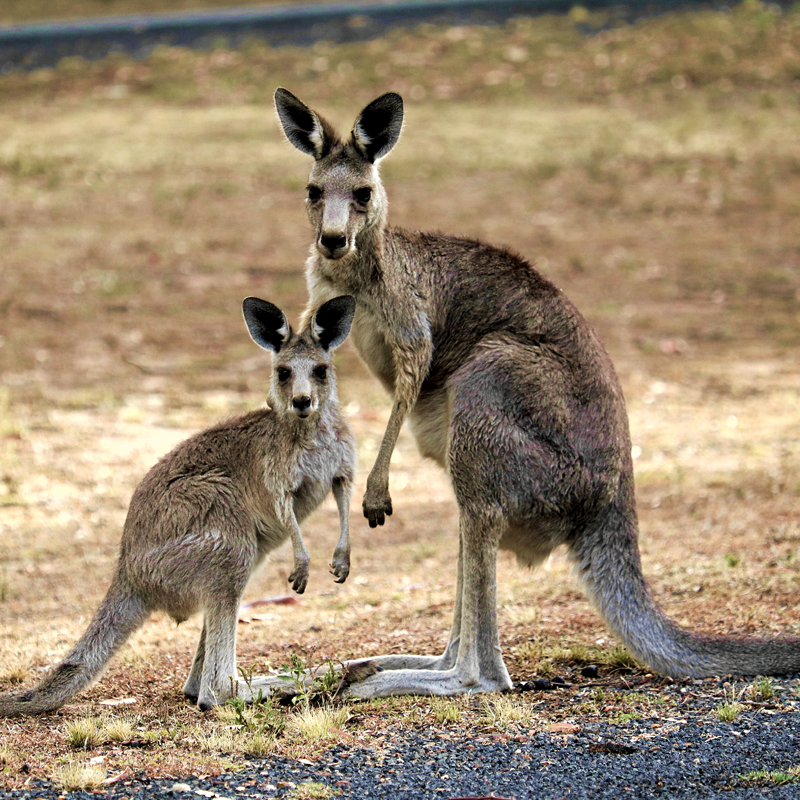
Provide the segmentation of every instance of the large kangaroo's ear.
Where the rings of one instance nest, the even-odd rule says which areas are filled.
[[[324,350],[331,350],[342,344],[349,333],[353,320],[356,304],[355,300],[352,296],[343,295],[326,302],[316,311],[312,320],[312,334]]]
[[[247,297],[243,302],[243,314],[250,334],[255,343],[264,349],[277,353],[289,338],[291,334],[291,328],[283,312],[273,304],[255,297]]]
[[[401,132],[403,120],[403,100],[399,94],[390,91],[373,101],[361,111],[355,122],[352,133],[352,142],[366,160],[372,163],[388,154],[398,140]]]
[[[329,124],[286,89],[279,88],[275,91],[274,100],[276,108],[282,127],[287,138],[296,148],[317,160],[327,155],[336,139],[336,135]]]

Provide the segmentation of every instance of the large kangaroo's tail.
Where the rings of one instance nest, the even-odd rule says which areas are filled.
[[[598,524],[589,528],[571,547],[587,592],[611,628],[625,644],[634,656],[662,674],[678,678],[735,675],[783,675],[800,672],[800,638],[770,639],[695,634],[681,627],[663,613],[656,603],[642,574],[637,543],[637,523],[632,503],[629,510],[612,505],[604,511]]]
[[[30,690],[0,695],[0,717],[37,714],[57,709],[72,697],[85,688],[94,680],[129,636],[142,625],[149,615],[149,610],[139,598],[115,579],[86,631],[61,663],[51,670],[41,682]]]

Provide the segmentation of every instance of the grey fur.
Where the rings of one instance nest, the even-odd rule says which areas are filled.
[[[393,408],[376,462],[368,478],[363,508],[371,526],[383,524],[392,509],[388,486],[390,458],[402,424],[407,418],[422,455],[436,460],[449,474],[460,511],[460,540],[454,620],[447,649],[442,656],[386,656],[374,660],[384,670],[349,689],[355,694],[369,696],[409,693],[440,694],[510,688],[511,682],[501,655],[496,616],[495,564],[497,547],[513,551],[521,562],[534,567],[560,544],[569,548],[585,589],[609,625],[636,656],[661,673],[677,676],[792,673],[800,670],[800,640],[742,639],[698,635],[677,627],[657,606],[641,573],[630,439],[623,395],[611,361],[592,328],[560,290],[517,254],[476,241],[387,227],[387,199],[372,154],[363,153],[363,131],[381,144],[380,155],[386,155],[399,136],[403,111],[401,97],[389,93],[368,106],[359,114],[349,139],[341,140],[318,114],[306,111],[325,138],[316,149],[299,148],[314,157],[306,206],[317,240],[305,267],[311,307],[344,292],[358,300],[352,336],[361,357],[393,397]],[[295,110],[301,102],[282,89],[274,97],[282,120],[287,97]]]
[[[166,611],[179,623],[200,610],[204,615],[202,632],[184,692],[203,709],[225,702],[234,692],[249,700],[249,685],[236,677],[236,630],[240,601],[249,579],[266,555],[288,539],[293,543],[294,567],[288,581],[301,594],[307,586],[309,558],[298,526],[332,490],[339,509],[340,531],[331,566],[337,583],[345,582],[350,569],[349,513],[356,459],[354,438],[339,409],[330,351],[348,335],[355,305],[352,297],[339,297],[322,304],[299,334],[293,333],[283,313],[269,302],[247,297],[242,310],[254,341],[274,353],[269,408],[257,410],[205,430],[177,446],[150,470],[133,494],[123,531],[119,559],[110,589],[83,636],[64,659],[34,689],[0,696],[0,716],[43,713],[60,707],[94,679],[128,637],[156,610]]]

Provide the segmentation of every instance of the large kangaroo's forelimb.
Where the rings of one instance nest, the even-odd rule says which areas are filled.
[[[394,388],[392,410],[375,462],[366,483],[366,490],[363,501],[363,512],[371,527],[384,524],[385,517],[392,514],[392,505],[389,489],[390,460],[404,422],[419,397],[422,385],[430,367],[433,346],[428,320],[422,311],[409,320],[407,326],[397,326],[386,335],[391,350],[394,374]]]

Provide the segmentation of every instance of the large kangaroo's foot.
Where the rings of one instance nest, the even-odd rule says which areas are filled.
[[[496,527],[491,520],[481,518],[479,512],[462,513],[458,576],[453,626],[447,649],[442,656],[388,655],[367,660],[380,669],[375,674],[360,681],[350,683],[344,694],[365,698],[407,694],[432,695],[451,695],[476,692],[503,691],[511,688],[512,683],[500,651],[496,612]]]
[[[328,666],[304,671],[301,684],[295,679],[288,679],[278,676],[260,676],[237,679],[238,696],[246,702],[255,702],[268,696],[291,697],[307,691],[314,692],[316,683],[322,675],[328,675]],[[339,676],[339,684],[328,690],[334,695],[345,694],[348,686],[354,682],[359,682],[375,674],[380,669],[373,661],[366,659],[355,662],[349,662],[336,670]]]

